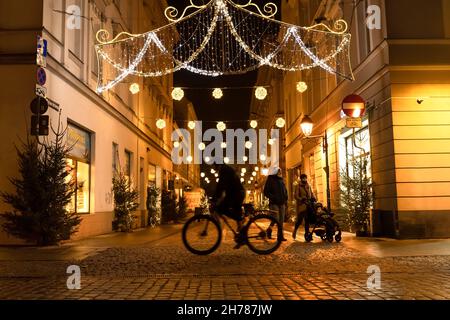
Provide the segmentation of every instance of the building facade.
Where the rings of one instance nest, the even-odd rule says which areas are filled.
[[[51,107],[48,114],[54,127],[60,122],[68,128],[68,141],[74,144],[68,163],[77,181],[77,189],[69,209],[81,215],[83,219],[78,232],[73,238],[79,238],[111,232],[113,217],[112,178],[116,170],[123,170],[140,194],[137,227],[146,227],[147,218],[146,203],[147,187],[151,182],[162,189],[168,189],[175,178],[171,156],[171,133],[173,129],[173,102],[170,94],[173,84],[172,76],[145,79],[129,78],[111,90],[100,95],[96,93],[97,78],[99,69],[95,50],[96,32],[100,29],[107,29],[113,36],[123,31],[141,33],[167,24],[163,13],[167,1],[133,0],[116,0],[112,1],[92,0],[34,0],[14,1],[0,0],[0,74],[2,74],[0,96],[1,133],[4,138],[0,160],[0,190],[10,192],[14,191],[7,178],[17,175],[17,157],[14,147],[29,134],[31,114],[29,106],[35,95],[36,73],[36,41],[38,34],[48,41],[47,74],[47,96]],[[0,232],[0,243],[14,243],[19,241]],[[156,127],[156,119],[166,120],[166,126],[163,130]],[[129,87],[133,82],[139,85],[139,93],[132,94]],[[9,209],[4,203],[0,203],[0,212]]]
[[[344,81],[319,69],[284,74],[284,104],[287,122],[286,143],[286,166],[289,171],[291,191],[300,173],[308,174],[319,200],[326,203],[326,191],[325,158],[321,142],[305,140],[300,128],[300,123],[305,115],[309,115],[314,121],[314,135],[323,135],[326,131],[330,171],[331,207],[338,212],[341,205],[341,173],[346,170],[350,159],[364,155],[370,158],[367,173],[372,177],[374,201],[371,217],[371,235],[399,238],[430,238],[450,236],[450,4],[449,0],[422,1],[418,0],[359,0],[356,5],[352,1],[282,0],[283,20],[300,25],[311,25],[321,21],[331,24],[342,17],[348,22],[352,38],[351,60],[355,81]],[[354,131],[347,128],[341,112],[342,101],[348,94],[358,94],[366,100],[368,109],[363,120],[363,128]],[[374,13],[381,26],[368,28],[366,17]],[[295,84],[300,81],[307,82],[308,90],[303,93],[295,91]]]

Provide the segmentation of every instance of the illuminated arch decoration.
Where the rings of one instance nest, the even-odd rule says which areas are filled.
[[[350,44],[351,36],[347,31],[348,27],[345,21],[338,19],[332,27],[320,23],[310,27],[301,27],[278,21],[273,19],[278,10],[276,4],[267,3],[262,10],[250,0],[245,4],[237,4],[231,0],[211,0],[205,5],[197,5],[191,0],[191,4],[178,17],[179,11],[173,7],[167,8],[165,12],[170,24],[149,32],[141,34],[120,33],[111,40],[107,30],[98,31],[96,48],[99,65],[99,73],[98,94],[109,90],[129,76],[152,77],[164,76],[182,69],[209,76],[233,75],[246,73],[265,65],[285,71],[297,71],[320,67],[328,72],[350,80],[354,80],[350,63]]]

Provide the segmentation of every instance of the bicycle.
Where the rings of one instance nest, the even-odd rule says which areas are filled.
[[[273,211],[267,210],[255,210],[252,205],[244,205],[244,221],[243,226],[240,231],[233,228],[225,216],[216,212],[215,210],[211,210],[210,213],[206,213],[196,215],[187,221],[184,226],[182,232],[182,237],[183,243],[190,252],[197,255],[209,255],[218,249],[221,243],[223,236],[223,230],[220,221],[222,220],[228,228],[233,233],[235,242],[239,244],[246,245],[254,252],[261,255],[266,255],[274,252],[281,246],[282,233],[282,229],[278,220],[271,215]],[[273,227],[269,226],[273,223]]]

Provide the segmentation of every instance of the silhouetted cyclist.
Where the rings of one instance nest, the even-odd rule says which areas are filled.
[[[243,218],[243,212],[242,208],[245,197],[245,190],[238,176],[233,168],[225,164],[215,164],[214,167],[218,172],[218,181],[212,201],[215,211],[219,213],[227,216],[236,221],[238,225],[238,231],[241,230]],[[241,245],[239,242],[235,248],[239,248]]]

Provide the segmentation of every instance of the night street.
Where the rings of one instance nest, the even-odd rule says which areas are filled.
[[[207,257],[193,256],[182,246],[179,232],[180,226],[167,226],[156,230],[139,231],[129,235],[116,235],[102,236],[56,248],[37,249],[33,248],[0,249],[0,299],[137,299],[212,300],[331,299],[422,299],[450,299],[450,240],[422,241],[411,240],[404,242],[376,239],[357,240],[350,234],[344,235],[344,242],[340,244],[323,243],[318,237],[311,245],[301,241],[293,242],[291,237],[275,254],[268,256],[258,256],[245,247],[235,251],[228,236],[217,252]],[[81,290],[68,290],[66,284],[67,279],[66,270],[71,263],[81,266]],[[381,290],[367,289],[367,268],[371,265],[378,265],[381,270]]]

